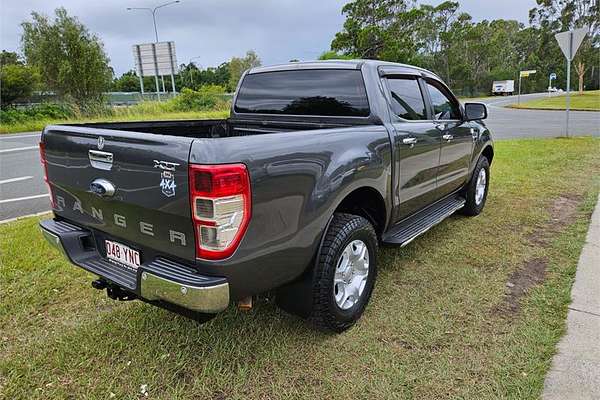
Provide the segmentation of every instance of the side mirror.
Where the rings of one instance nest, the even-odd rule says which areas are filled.
[[[466,121],[481,120],[487,118],[487,108],[485,104],[481,103],[466,103],[464,107],[465,113],[465,117]]]

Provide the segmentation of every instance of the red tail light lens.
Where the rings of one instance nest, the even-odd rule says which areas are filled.
[[[54,197],[53,195],[51,186],[48,179],[48,171],[47,164],[45,147],[45,143],[41,142],[39,143],[40,159],[44,172],[44,180],[48,189],[48,192],[50,196],[50,202],[53,209],[55,208]]]
[[[245,164],[230,164],[226,165],[189,165],[189,176],[190,199],[194,223],[196,244],[196,258],[216,260],[230,257],[238,246],[245,232],[250,219],[251,207],[251,197],[249,176]]]

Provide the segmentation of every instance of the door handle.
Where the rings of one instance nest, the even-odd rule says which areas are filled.
[[[418,139],[414,137],[403,138],[402,143],[405,145],[409,145],[411,148],[417,143]]]
[[[453,139],[453,135],[449,134],[444,134],[442,137],[444,140],[449,141]]]

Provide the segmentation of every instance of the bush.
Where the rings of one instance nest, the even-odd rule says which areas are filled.
[[[68,104],[50,103],[42,103],[42,104],[24,109],[8,108],[0,110],[0,121],[4,124],[13,124],[22,123],[35,120],[58,119],[66,119],[71,118],[77,115],[76,111],[73,106]]]
[[[225,90],[223,87],[216,85],[207,85],[202,87],[197,91],[185,87],[180,94],[167,102],[167,107],[174,111],[203,111],[218,108],[223,108],[226,102],[224,98]]]

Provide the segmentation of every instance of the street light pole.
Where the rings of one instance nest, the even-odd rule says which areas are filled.
[[[157,6],[153,8],[145,7],[129,7],[126,9],[130,11],[135,10],[146,10],[152,13],[153,20],[153,24],[155,35],[155,43],[159,42],[156,20],[156,13],[158,9],[171,5],[175,4],[180,3],[180,0],[174,0]],[[166,92],[165,87],[164,78],[161,74],[161,77],[163,92]],[[174,81],[173,75],[172,78],[173,92],[175,92]],[[157,85],[157,94],[158,92],[158,83]]]

